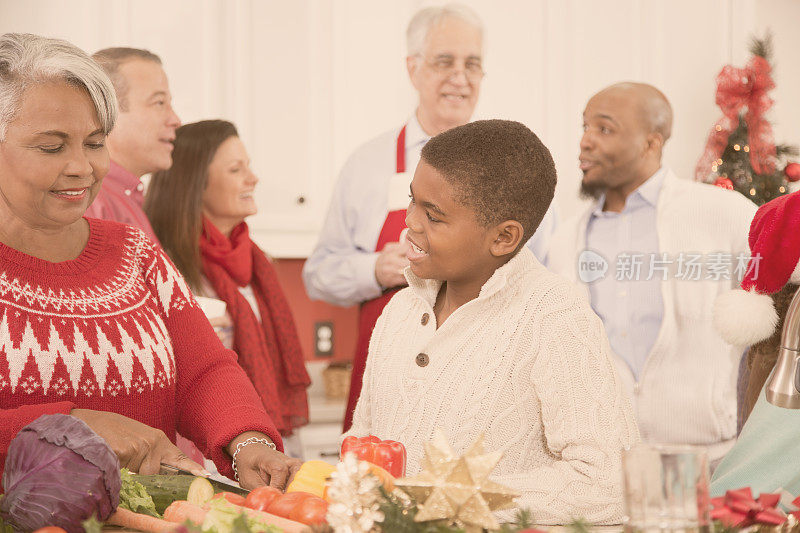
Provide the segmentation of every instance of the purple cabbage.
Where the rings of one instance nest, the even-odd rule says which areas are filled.
[[[49,525],[61,527],[71,533],[83,533],[81,522],[93,515],[104,522],[119,505],[119,494],[121,485],[119,460],[104,440],[96,434],[81,420],[63,413],[42,416],[21,430],[9,445],[2,481],[5,494],[0,500],[0,516],[16,530],[31,531]]]

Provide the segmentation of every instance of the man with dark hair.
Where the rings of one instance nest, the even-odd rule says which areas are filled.
[[[592,523],[618,523],[622,515],[621,450],[639,439],[632,411],[616,374],[602,324],[583,297],[569,282],[543,268],[525,243],[545,214],[556,186],[556,172],[550,152],[526,126],[505,120],[476,121],[435,136],[424,148],[412,182],[407,218],[410,267],[404,271],[409,285],[394,296],[375,325],[361,393],[349,435],[374,435],[403,442],[407,448],[407,474],[413,476],[421,470],[424,447],[441,430],[458,453],[462,453],[481,437],[489,451],[503,450],[493,480],[519,491],[518,506],[531,509],[533,521],[540,524],[564,524],[578,515]],[[498,524],[486,522],[481,525],[493,530]]]
[[[158,242],[142,209],[144,188],[141,179],[143,175],[170,168],[175,131],[180,125],[180,120],[173,110],[168,82],[159,57],[146,50],[131,48],[109,48],[96,52],[93,57],[109,75],[116,91],[120,113],[115,127],[108,137],[107,142],[111,160],[111,167],[103,182],[101,190],[86,213],[87,217],[113,220],[133,225],[145,231],[153,241]]]
[[[711,461],[717,461],[732,446],[736,432],[736,375],[741,351],[727,344],[712,328],[712,305],[716,295],[734,285],[737,257],[748,254],[747,234],[756,206],[737,193],[679,178],[662,163],[662,150],[672,131],[672,110],[665,96],[655,87],[640,83],[620,83],[602,90],[588,101],[583,115],[584,133],[580,143],[580,168],[583,173],[582,194],[596,199],[588,210],[563,225],[556,234],[548,258],[548,268],[584,285],[594,310],[604,322],[619,371],[632,398],[642,437],[646,442],[707,445]]]
[[[406,255],[409,246],[402,238],[409,182],[419,160],[421,150],[430,137],[469,122],[477,103],[483,76],[483,23],[470,8],[456,4],[421,9],[412,18],[407,29],[407,49],[406,66],[411,83],[418,94],[418,105],[405,124],[381,135],[358,148],[346,162],[334,189],[328,213],[316,246],[303,268],[304,283],[310,297],[343,306],[361,304],[358,335],[344,429],[350,426],[352,411],[358,398],[369,340],[375,321],[390,298],[406,283],[402,270],[409,264]],[[543,260],[555,223],[555,216],[550,211],[540,230],[527,244],[538,257]]]

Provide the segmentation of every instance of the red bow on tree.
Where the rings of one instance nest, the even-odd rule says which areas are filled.
[[[727,144],[729,138],[738,125],[738,118],[741,111],[746,108],[744,117],[748,129],[751,165],[756,174],[769,174],[774,172],[776,151],[771,125],[764,117],[764,113],[772,106],[773,102],[767,93],[776,86],[771,76],[771,66],[764,57],[754,56],[743,69],[726,65],[717,76],[717,89],[716,102],[724,114],[716,123],[709,134],[705,151],[696,168],[696,179],[702,181],[706,178],[715,160],[719,158]]]

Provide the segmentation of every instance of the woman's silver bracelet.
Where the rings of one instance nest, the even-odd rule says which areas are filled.
[[[246,446],[254,443],[258,443],[263,444],[267,446],[273,450],[276,450],[276,445],[272,442],[265,438],[251,437],[237,444],[234,452],[232,456],[232,468],[234,472],[234,478],[238,483],[239,479],[237,464],[237,457],[242,448]]]

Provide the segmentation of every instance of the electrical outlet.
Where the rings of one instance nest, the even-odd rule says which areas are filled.
[[[316,356],[327,357],[333,357],[334,339],[334,326],[332,322],[326,321],[314,322],[314,351]]]

